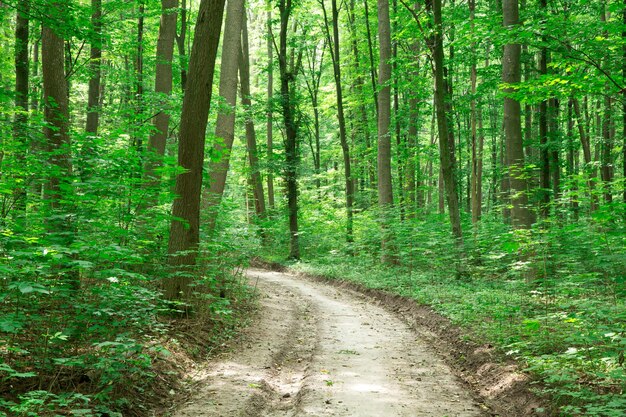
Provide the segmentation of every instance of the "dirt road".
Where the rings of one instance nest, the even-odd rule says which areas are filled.
[[[261,313],[259,319],[248,331],[240,348],[214,359],[198,377],[201,381],[197,395],[176,413],[174,417],[235,416],[263,417],[320,416],[388,417],[470,417],[483,416],[479,407],[462,384],[455,379],[450,370],[417,335],[398,319],[381,308],[364,301],[345,289],[340,290],[287,274],[260,270],[248,270],[252,283],[257,283],[261,296]]]

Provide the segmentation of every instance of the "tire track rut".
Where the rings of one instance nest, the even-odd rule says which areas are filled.
[[[247,331],[239,349],[217,357],[207,364],[205,370],[198,376],[200,389],[190,402],[175,413],[175,417],[211,417],[224,416],[269,417],[324,416],[393,417],[472,417],[485,416],[468,390],[452,374],[451,370],[437,357],[420,337],[397,318],[381,308],[362,300],[345,290],[340,290],[283,273],[252,269],[247,272],[252,283],[256,282],[261,295],[259,319]]]

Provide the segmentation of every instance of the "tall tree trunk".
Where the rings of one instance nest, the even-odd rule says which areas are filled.
[[[378,104],[378,157],[377,161],[378,181],[378,201],[382,219],[381,224],[383,229],[382,250],[382,256],[383,262],[390,262],[394,260],[394,255],[391,248],[391,238],[389,228],[390,221],[388,211],[393,207],[393,198],[391,168],[391,134],[390,130],[391,114],[391,89],[389,84],[391,79],[391,32],[389,10],[389,0],[378,0],[378,27],[379,49],[379,76],[378,81],[379,85]]]
[[[49,154],[49,163],[54,169],[50,172],[44,195],[50,211],[47,221],[46,227],[49,240],[54,244],[67,248],[74,241],[74,234],[71,222],[69,197],[72,181],[72,169],[69,130],[68,87],[65,76],[64,61],[64,40],[50,27],[44,24],[42,31],[42,62],[44,101],[44,116],[46,123],[44,130]],[[75,270],[60,272],[64,278],[69,280],[73,288],[77,289],[79,285],[78,277]],[[64,16],[64,4],[55,2],[50,6],[50,12],[58,16]]]
[[[144,109],[144,76],[143,72],[144,50],[143,40],[144,34],[145,0],[139,0],[139,12],[137,24],[137,45],[135,61],[134,63],[135,67],[135,112],[136,122],[135,120],[136,131],[133,140],[139,155],[141,155],[143,151],[143,143],[142,120]]]
[[[243,17],[241,48],[239,59],[239,69],[241,89],[241,101],[246,111],[245,128],[246,126],[246,139],[250,169],[250,181],[253,189],[254,203],[256,215],[260,218],[265,217],[266,211],[263,187],[258,159],[258,154],[255,129],[251,111],[250,72],[249,49],[249,45],[247,23],[247,17],[244,10]]]
[[[180,69],[181,89],[184,94],[185,91],[186,84],[187,78],[187,74],[186,49],[185,49],[187,33],[188,22],[187,15],[187,9],[186,0],[182,0],[181,9],[180,7],[181,25],[180,34],[176,34],[176,41],[178,52],[179,57]]]
[[[550,170],[552,182],[552,187],[553,201],[558,202],[560,195],[560,177],[561,173],[560,162],[560,150],[561,146],[559,133],[558,130],[558,123],[559,101],[555,98],[550,99],[550,110],[551,110],[549,131],[550,129]]]
[[[191,281],[190,268],[195,264],[199,243],[199,217],[206,128],[212,92],[214,69],[221,29],[224,0],[202,0],[199,8],[189,66],[189,71],[181,115],[178,154],[178,162],[186,171],[177,176],[175,191],[178,197],[173,204],[172,213],[173,219],[171,224],[168,248],[169,264],[177,270],[165,283],[165,296],[169,299],[187,297],[190,293],[189,285]]]
[[[352,179],[350,152],[347,140],[346,126],[343,103],[343,93],[341,80],[340,55],[339,45],[340,45],[337,1],[331,0],[332,26],[332,38],[330,31],[325,7],[322,0],[322,4],[328,41],[331,51],[336,92],[337,108],[337,116],[339,128],[340,141],[343,155],[344,165],[345,190],[346,198],[346,214],[347,218],[346,225],[346,238],[347,242],[353,242],[353,214],[354,192],[354,183]]]
[[[365,149],[362,156],[365,160],[364,173],[368,180],[364,180],[368,185],[368,197],[372,200],[376,199],[376,196],[371,194],[376,180],[376,176],[372,160],[371,143],[371,133],[369,127],[368,113],[364,97],[364,87],[365,83],[360,68],[360,55],[358,45],[358,38],[355,11],[355,0],[350,0],[349,7],[349,21],[351,36],[351,47],[353,56],[355,76],[355,89],[359,104],[360,127],[359,130],[364,136],[364,141]]]
[[[598,205],[597,198],[594,191],[595,189],[595,169],[592,165],[592,161],[591,146],[588,131],[585,126],[585,122],[582,115],[579,102],[576,98],[572,98],[572,102],[580,139],[582,150],[583,148],[583,157],[585,164],[585,170],[588,177],[587,183],[590,201],[590,209],[592,212],[596,210]]]
[[[623,130],[622,133],[623,137],[622,152],[623,174],[623,181],[622,185],[623,189],[623,203],[626,203],[626,88],[622,90],[622,125]],[[626,81],[626,42],[622,45],[622,78]],[[626,0],[623,0],[623,21],[622,42],[626,41],[626,4]]]
[[[539,164],[540,168],[540,212],[543,218],[547,217],[549,213],[550,193],[550,156],[549,149],[550,145],[549,134],[549,128],[552,115],[552,111],[549,105],[549,99],[544,99],[539,106],[539,124],[540,146],[540,160]],[[540,51],[539,68],[539,74],[545,76],[548,72],[548,66],[550,58],[547,46],[542,46]],[[544,15],[548,14],[547,7],[547,0],[540,0],[540,6]],[[543,33],[542,38],[543,45],[547,45],[547,35]]]
[[[98,135],[100,107],[99,109],[100,99],[101,65],[102,51],[102,0],[91,0],[91,8],[92,14],[91,18],[92,32],[90,56],[89,67],[90,65],[90,75],[88,91],[88,96],[87,117],[85,130],[88,136],[87,143],[87,151],[90,155],[94,150],[92,145],[93,137]]]
[[[378,115],[379,108],[378,89],[376,69],[375,63],[373,43],[373,39],[370,26],[368,0],[363,0],[364,6],[364,18],[366,27],[368,46],[370,75],[373,92],[374,102],[376,108],[376,112]]]
[[[321,181],[320,177],[321,171],[321,134],[320,119],[319,96],[325,50],[325,44],[330,41],[324,37],[321,48],[318,49],[318,44],[314,45],[307,54],[308,68],[308,78],[304,78],[310,98],[314,116],[313,122],[314,128],[314,132],[312,140],[310,140],[310,144],[313,160],[314,170],[316,177],[315,182],[318,193],[318,198],[321,198]]]
[[[400,210],[400,218],[403,222],[405,218],[404,175],[404,167],[403,167],[405,151],[405,146],[402,140],[399,109],[400,107],[399,83],[397,69],[397,60],[398,56],[397,47],[398,42],[392,42],[392,49],[393,103],[393,115],[396,143],[397,168],[398,178],[398,202]],[[397,0],[392,1],[394,16],[397,16]],[[397,25],[394,18],[392,28],[395,34]]]
[[[274,67],[273,56],[274,47],[272,41],[273,37],[271,23],[272,22],[271,11],[267,10],[267,42],[268,66],[267,70],[268,72],[267,97],[268,98],[267,115],[267,167],[268,165],[267,175],[268,204],[271,209],[274,209],[275,205],[274,189],[273,148],[273,71]]]
[[[578,150],[574,143],[574,125],[573,104],[573,100],[570,98],[568,102],[567,125],[567,167],[566,171],[567,177],[571,184],[570,198],[571,208],[573,212],[575,221],[578,221],[579,213],[579,206],[578,187],[577,182],[573,175],[578,174],[577,170],[578,162]]]
[[[286,165],[284,170],[287,189],[289,228],[290,235],[289,254],[289,259],[300,259],[298,219],[298,186],[297,179],[299,160],[297,149],[297,139],[298,129],[295,118],[295,104],[290,90],[297,73],[290,71],[288,64],[287,35],[292,8],[292,0],[279,0],[280,23],[279,46],[279,64],[281,88],[281,102],[285,131],[285,151]]]
[[[34,77],[38,77],[39,75],[40,43],[41,41],[39,37],[35,41],[33,47],[32,75]],[[41,92],[37,86],[33,86],[33,97],[31,101],[31,110],[35,111],[39,110],[40,96]]]
[[[28,104],[29,90],[29,24],[30,0],[19,0],[17,7],[15,34],[15,113],[13,129],[13,135],[16,144],[19,144],[20,148],[18,152],[16,152],[18,161],[23,161],[28,145],[28,114],[29,108]],[[18,186],[14,191],[17,224],[18,228],[24,227],[24,218],[26,206],[26,189],[22,186]]]
[[[416,92],[412,92],[412,96],[409,100],[409,122],[407,140],[406,183],[406,203],[407,217],[410,219],[415,218],[418,207],[423,208],[424,204],[422,181],[422,175],[416,172],[420,170],[419,157],[419,148],[418,144],[419,140],[419,101],[415,96]],[[419,56],[416,54],[414,59],[418,60]]]
[[[470,104],[471,146],[471,201],[472,223],[476,224],[480,220],[481,216],[482,203],[480,193],[482,185],[479,181],[479,165],[482,161],[482,156],[479,151],[480,146],[478,142],[477,131],[476,91],[477,77],[476,58],[474,53],[471,58],[470,76],[471,92],[472,98]],[[470,32],[474,35],[475,0],[469,0],[470,24]],[[473,46],[472,50],[476,49]]]
[[[457,191],[457,181],[455,173],[456,162],[452,143],[450,143],[450,138],[454,136],[450,134],[451,128],[446,110],[446,96],[447,86],[444,77],[444,55],[443,34],[441,10],[441,0],[432,0],[432,4],[428,1],[427,6],[432,9],[434,17],[434,33],[431,37],[430,42],[433,55],[435,86],[435,93],[434,93],[436,116],[439,135],[439,143],[441,171],[444,182],[446,198],[448,205],[448,209],[452,230],[457,246],[462,247],[463,243],[459,203]]]
[[[505,95],[504,102],[504,130],[506,138],[506,160],[509,171],[510,195],[512,205],[511,216],[513,226],[517,228],[530,228],[533,222],[532,212],[528,208],[527,188],[524,170],[524,155],[521,125],[521,107],[519,101]],[[506,86],[504,92],[510,94],[514,92],[514,85],[519,84],[521,80],[521,66],[520,62],[521,48],[519,44],[509,43],[504,46],[502,65],[502,79]],[[506,29],[512,29],[519,24],[518,0],[503,0],[503,23]]]
[[[160,176],[157,172],[157,168],[161,166],[167,139],[170,117],[168,105],[168,100],[172,92],[173,78],[172,64],[176,31],[178,0],[161,0],[162,13],[160,21],[156,55],[155,92],[160,95],[159,111],[154,119],[154,130],[150,137],[148,148],[150,152],[146,159],[146,163],[144,175],[148,181],[147,186],[154,187],[159,184]]]
[[[217,142],[213,147],[212,152],[220,156],[219,160],[210,162],[209,167],[210,184],[205,187],[206,192],[203,196],[203,208],[209,212],[207,230],[213,232],[226,182],[230,161],[230,154],[234,139],[236,114],[235,113],[237,94],[239,58],[239,54],[241,47],[241,35],[244,13],[244,0],[228,0],[227,5],[220,71],[219,93],[223,102],[217,117],[215,132],[216,137],[223,140],[223,143]]]
[[[611,131],[613,127],[612,114],[612,100],[609,93],[607,84],[607,90],[604,97],[604,112],[602,120],[602,132],[601,155],[601,167],[600,172],[604,190],[603,194],[605,202],[609,203],[612,202],[612,194],[611,185],[613,178],[612,153],[613,143]]]
[[[613,199],[612,193],[613,167],[612,155],[613,143],[613,137],[612,132],[613,128],[612,107],[613,106],[609,82],[607,81],[605,87],[604,101],[602,123],[601,162],[600,172],[603,185],[603,195],[605,203],[611,203]],[[604,3],[600,19],[604,25],[609,19],[608,3]],[[605,58],[605,65],[608,69],[611,64],[610,58]],[[608,39],[608,33],[605,29],[603,36]]]

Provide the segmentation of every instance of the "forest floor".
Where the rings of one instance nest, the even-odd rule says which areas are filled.
[[[410,326],[395,314],[388,311],[353,289],[335,287],[303,277],[251,268],[247,273],[249,280],[259,291],[260,307],[257,319],[244,333],[234,348],[215,357],[193,376],[194,381],[189,389],[195,393],[175,412],[174,417],[233,416],[267,417],[310,416],[389,416],[474,417],[491,415],[478,394],[458,377],[432,342],[438,340],[425,328],[421,329]]]

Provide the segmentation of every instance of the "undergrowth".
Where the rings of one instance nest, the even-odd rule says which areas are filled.
[[[181,357],[203,358],[233,335],[248,317],[251,294],[242,275],[243,256],[227,236],[213,241],[222,243],[204,244],[194,276],[194,295],[183,303],[166,302],[161,295],[162,283],[170,273],[165,263],[167,249],[161,236],[167,231],[168,219],[165,214],[153,217],[150,232],[133,230],[125,226],[117,227],[91,216],[74,231],[75,239],[61,246],[33,226],[31,235],[22,230],[19,234],[11,233],[11,224],[6,224],[0,236],[0,332],[0,416],[31,417],[66,416],[149,416],[154,408],[164,409],[170,407],[184,370],[180,365]]]

